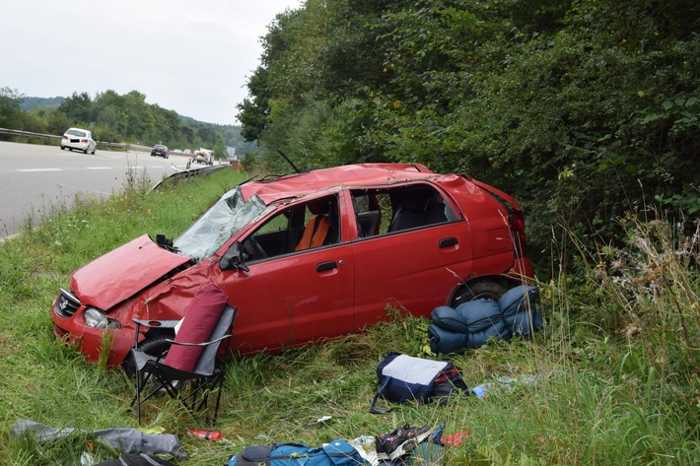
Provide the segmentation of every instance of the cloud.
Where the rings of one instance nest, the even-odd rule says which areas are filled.
[[[245,79],[257,67],[261,50],[259,37],[265,34],[267,26],[279,12],[300,6],[300,0],[265,0],[256,2],[232,0],[202,0],[197,2],[177,0],[121,0],[117,2],[82,0],[47,1],[42,0],[11,0],[3,6],[0,18],[0,53],[3,69],[0,86],[10,86],[27,95],[45,96],[68,95],[75,91],[86,91],[92,94],[108,89],[125,92],[135,89],[145,93],[149,101],[201,120],[231,124],[235,117],[235,106],[246,96]]]

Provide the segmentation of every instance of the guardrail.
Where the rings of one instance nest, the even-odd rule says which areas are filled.
[[[125,151],[133,151],[150,152],[152,150],[152,146],[147,146],[138,144],[126,143],[118,143],[103,141],[95,141],[98,147],[115,149]],[[35,138],[41,138],[60,141],[63,136],[56,135],[4,128],[0,128],[0,134],[22,137]],[[169,151],[169,154],[189,157],[193,157],[193,154],[191,154],[175,151]]]
[[[184,179],[197,176],[207,175],[230,166],[226,164],[221,164],[219,165],[209,166],[198,168],[183,170],[174,173],[162,179],[151,188],[151,191],[155,191],[164,185],[174,183]]]

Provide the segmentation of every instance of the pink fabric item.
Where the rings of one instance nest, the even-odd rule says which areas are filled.
[[[180,328],[174,342],[187,343],[202,343],[208,341],[213,331],[216,326],[227,303],[227,297],[224,292],[214,285],[210,284],[200,289],[188,306]],[[200,357],[205,348],[198,346],[183,346],[172,344],[162,364],[184,371],[192,372],[196,367]]]

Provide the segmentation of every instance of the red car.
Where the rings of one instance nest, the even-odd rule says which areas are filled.
[[[161,237],[154,242],[146,234],[94,260],[73,273],[69,291],[62,289],[50,310],[56,335],[76,342],[90,361],[98,359],[103,341],[110,340],[109,365],[122,364],[134,340],[135,328],[132,319],[179,320],[199,287],[210,281],[223,289],[239,312],[230,349],[244,353],[279,349],[357,331],[384,319],[389,305],[426,317],[436,305],[455,304],[478,293],[502,294],[511,280],[532,276],[532,267],[525,253],[525,224],[519,203],[502,191],[466,176],[436,174],[419,164],[357,164],[245,182],[225,194],[172,244]],[[140,336],[142,349],[156,353],[165,349],[163,339],[173,337],[157,330],[143,328]],[[105,332],[111,333],[111,338],[102,340]]]

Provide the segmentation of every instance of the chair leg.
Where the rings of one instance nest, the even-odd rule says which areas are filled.
[[[141,371],[137,371],[136,376],[136,397],[137,413],[138,425],[141,426],[141,393],[142,387],[141,382],[142,376],[140,372]]]
[[[215,406],[212,420],[211,425],[214,426],[218,418],[218,414],[222,389],[223,387],[224,375],[222,371],[219,376]]]

